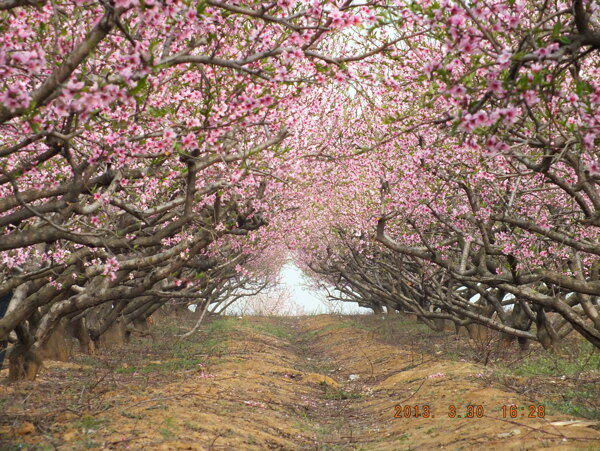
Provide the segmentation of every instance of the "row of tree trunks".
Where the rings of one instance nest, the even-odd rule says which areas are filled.
[[[17,342],[7,349],[6,353],[9,364],[9,381],[35,380],[44,360],[62,361],[68,361],[72,358],[75,345],[78,341],[80,353],[92,354],[101,349],[109,349],[127,344],[132,333],[145,337],[149,335],[154,341],[154,336],[149,327],[149,319],[150,315],[158,318],[173,315],[180,316],[185,314],[181,308],[173,309],[163,309],[163,302],[152,301],[127,315],[123,315],[125,303],[110,303],[103,305],[83,315],[78,315],[71,318],[63,318],[54,329],[47,340],[42,344],[36,347],[33,342],[33,334],[28,329],[35,326],[35,321],[30,320],[29,327],[19,326],[15,331],[17,335]],[[0,365],[4,354],[8,342],[2,342],[0,346]],[[10,297],[5,303],[3,297],[0,305],[4,310],[0,310],[0,319],[9,303]]]
[[[8,308],[10,301],[12,297],[12,292],[10,292],[1,297],[0,298],[0,319],[3,318]],[[8,342],[7,340],[0,340],[0,371],[2,368]]]

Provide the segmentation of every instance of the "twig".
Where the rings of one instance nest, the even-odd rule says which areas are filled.
[[[502,418],[495,417],[488,415],[483,414],[485,417],[527,428],[533,431],[539,432],[559,437],[562,439],[577,440],[584,441],[588,441],[597,440],[597,438],[585,438],[569,437],[563,434],[557,427],[553,425],[549,422],[547,423],[555,428],[557,432],[553,432],[542,429],[536,428],[523,423],[520,423],[516,421]]]
[[[424,379],[416,390],[408,397],[402,400],[398,401],[399,404],[401,404],[409,400],[414,397],[415,394],[419,392],[419,391],[425,383],[427,379]]]
[[[208,448],[210,450],[212,450],[215,443],[222,435],[223,434],[222,432],[218,432],[214,439],[211,442]]]
[[[374,378],[374,366],[372,362],[367,355],[363,349],[361,347],[361,351],[369,363],[371,368],[371,375],[369,379],[370,380]]]

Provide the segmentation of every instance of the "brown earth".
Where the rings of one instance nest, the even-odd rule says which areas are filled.
[[[142,341],[92,357],[78,356],[74,363],[50,362],[37,381],[6,385],[6,370],[0,371],[0,449],[155,449],[260,450],[265,449],[366,450],[493,449],[503,450],[526,449],[600,450],[600,432],[598,422],[569,417],[547,409],[542,413],[535,401],[493,384],[483,376],[484,368],[475,364],[445,360],[442,355],[416,353],[412,348],[382,343],[376,333],[328,315],[299,318],[231,318],[212,321],[190,341],[173,345],[173,334],[183,332],[188,319],[162,323],[158,342]],[[510,405],[516,405],[516,418],[510,418]],[[531,404],[535,415],[529,418]]]

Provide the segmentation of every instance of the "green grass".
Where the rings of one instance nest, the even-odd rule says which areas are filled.
[[[74,357],[73,361],[78,364],[93,367],[101,367],[103,364],[103,362],[93,355],[78,354]]]
[[[583,372],[589,370],[600,370],[600,350],[596,348],[589,342],[580,342],[575,345],[572,344],[558,353],[545,352],[525,359],[516,365],[511,365],[510,371],[514,374],[520,376],[573,376],[577,377]]]
[[[102,445],[100,443],[90,439],[87,439],[83,441],[83,448],[86,449],[96,449]]]
[[[129,359],[127,367],[116,368],[115,373],[127,374],[136,373],[144,374],[155,373],[167,373],[197,368],[199,364],[205,363],[209,357],[221,356],[227,349],[227,340],[229,336],[239,325],[239,320],[225,317],[207,321],[197,333],[181,341],[177,341],[177,336],[182,334],[181,328],[167,327],[172,335],[168,335],[151,346],[158,361],[168,355],[169,360],[162,361],[158,363],[146,363],[144,358],[135,359]]]
[[[189,422],[185,421],[187,422],[184,422],[184,427],[192,431],[199,432],[204,432],[205,430],[203,427],[197,424]]]
[[[123,411],[122,410],[121,415],[127,418],[136,419],[142,419],[146,417],[146,415],[144,414],[137,414],[125,411]]]
[[[96,431],[104,424],[108,422],[107,418],[100,417],[96,418],[91,416],[86,416],[81,419],[75,422],[74,424],[77,429],[81,429],[85,433],[91,433]]]
[[[547,399],[540,399],[538,402],[546,405],[547,412],[557,411],[567,414],[600,421],[600,411],[598,404],[600,392],[595,381],[600,374],[600,351],[590,343],[585,341],[564,343],[556,352],[541,351],[530,355],[516,363],[500,368],[500,372],[505,378],[509,378],[513,375],[534,378],[542,378],[537,384],[547,384],[544,378],[566,379],[568,386],[561,385],[559,390],[554,390],[554,396],[543,396]]]
[[[319,384],[323,391],[323,398],[329,400],[335,400],[358,399],[363,396],[359,393],[355,392],[348,392],[340,388],[333,387],[324,381]]]
[[[545,403],[547,409],[554,409],[561,412],[566,414],[585,418],[593,420],[600,420],[600,413],[597,408],[585,406],[580,404],[575,404],[571,401],[555,402],[550,401]]]
[[[505,382],[510,381],[516,376],[531,378],[530,384],[538,388],[533,392],[537,401],[546,405],[548,412],[561,412],[567,414],[596,420],[600,419],[600,407],[599,403],[600,393],[596,387],[600,372],[600,351],[587,341],[565,340],[554,353],[538,348],[525,357],[516,359],[514,354],[498,354],[494,360],[494,377]],[[385,342],[389,344],[418,342],[420,350],[427,353],[442,351],[445,359],[456,360],[476,360],[481,350],[468,339],[452,340],[442,338],[448,336],[448,332],[433,331],[423,324],[397,316],[385,316],[383,320],[379,315],[355,318],[354,321],[366,324]],[[519,392],[524,387],[509,382],[510,387]],[[551,379],[558,383],[552,384]]]
[[[172,372],[195,368],[204,361],[196,358],[192,358],[190,359],[179,359],[158,363],[151,364],[144,366],[131,366],[123,368],[119,368],[114,371],[117,373],[127,374],[136,372],[143,374],[159,372]]]
[[[203,324],[204,325],[200,328],[204,331],[209,334],[225,334],[233,331],[241,325],[246,323],[246,320],[235,317],[220,317],[210,320]]]
[[[366,323],[364,317],[360,315],[349,316],[339,317],[337,321],[319,329],[304,332],[297,338],[300,340],[310,340],[316,337],[317,335],[326,333],[330,331],[339,330],[349,328],[368,330],[373,330],[367,321]]]
[[[363,328],[363,326],[356,323],[352,320],[348,319],[341,319],[334,323],[328,325],[322,328],[317,331],[319,333],[325,333],[331,331],[337,330],[354,327],[359,328]]]
[[[277,324],[267,323],[253,323],[252,328],[258,331],[277,338],[288,340],[293,337],[289,329],[283,326]]]
[[[166,417],[164,420],[164,426],[158,430],[161,435],[164,439],[169,440],[175,438],[177,434],[176,435],[176,430],[177,428],[172,417]]]
[[[600,393],[597,389],[595,384],[579,384],[576,389],[567,390],[560,396],[564,399],[560,401],[549,401],[545,403],[547,409],[555,409],[567,414],[595,420],[600,420],[600,409],[592,403],[597,401]]]
[[[310,340],[317,336],[319,334],[319,330],[310,330],[312,331],[308,331],[304,332],[297,337],[298,340]]]
[[[14,443],[0,449],[7,451],[28,450],[45,451],[49,451],[57,449],[51,445],[42,445],[23,443]]]

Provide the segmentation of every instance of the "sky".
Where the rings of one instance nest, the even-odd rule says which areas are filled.
[[[297,266],[290,262],[283,266],[280,275],[281,282],[277,289],[272,291],[274,296],[278,292],[286,293],[291,302],[282,308],[283,314],[295,314],[300,309],[290,307],[290,304],[300,306],[302,311],[305,315],[324,313],[349,314],[361,314],[372,313],[372,309],[367,309],[360,307],[355,303],[351,303],[338,301],[328,301],[326,290],[315,290],[309,287],[307,282],[309,280]],[[249,308],[242,303],[234,304],[225,311],[229,314],[248,314]]]
[[[372,310],[360,307],[355,303],[350,303],[338,301],[331,301],[327,300],[327,293],[323,290],[316,291],[309,288],[306,282],[307,278],[299,268],[292,263],[288,263],[282,268],[281,275],[282,286],[288,290],[292,301],[303,307],[306,314],[323,313],[340,313],[351,314],[370,313]]]

